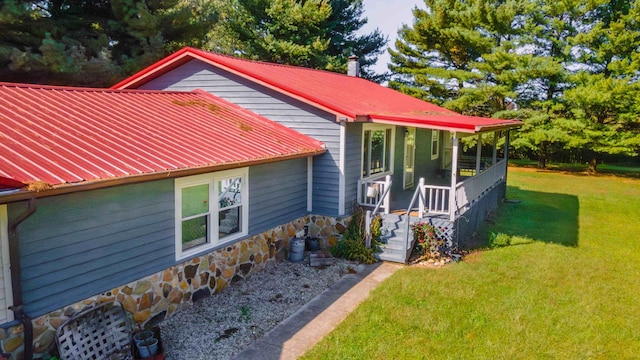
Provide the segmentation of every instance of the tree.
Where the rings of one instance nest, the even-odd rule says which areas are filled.
[[[4,65],[0,74],[5,81],[31,82],[70,85],[107,86],[162,57],[168,52],[186,45],[199,46],[211,23],[217,21],[217,13],[210,10],[209,0],[106,0],[92,1],[70,0],[34,1],[5,0],[2,6],[0,17],[0,63]]]
[[[621,0],[612,1],[598,1],[590,4],[584,17],[582,25],[585,29],[574,37],[574,48],[577,53],[577,61],[582,65],[580,69],[572,78],[573,87],[564,92],[564,97],[571,115],[581,124],[581,130],[573,135],[580,140],[580,146],[589,161],[589,171],[593,172],[597,170],[598,155],[611,154],[638,155],[640,147],[640,89],[637,82],[640,71],[640,57],[637,52],[640,47],[640,6],[635,1]]]
[[[210,32],[204,48],[210,50],[246,58],[341,72],[346,71],[348,56],[356,54],[360,59],[363,77],[381,81],[381,75],[370,72],[367,68],[375,63],[387,41],[378,30],[364,35],[355,34],[367,21],[362,18],[363,10],[362,0],[309,0],[305,1],[287,0],[237,0],[235,1],[217,1],[222,20]]]
[[[514,148],[536,157],[543,168],[550,158],[567,151],[588,155],[594,172],[597,154],[637,154],[639,147],[638,91],[640,32],[638,5],[632,0],[596,0],[588,2],[577,0],[534,0],[527,2],[504,0],[479,0],[468,2],[449,0],[425,0],[426,10],[415,8],[413,28],[405,25],[400,31],[390,67],[396,74],[390,84],[401,91],[467,114],[486,116],[521,118],[525,123],[512,141]]]
[[[3,4],[0,19],[0,27],[3,31],[0,41],[0,63],[5,65],[2,75],[3,79],[12,81],[101,86],[112,84],[117,78],[144,63],[157,59],[163,52],[163,39],[159,31],[157,18],[150,12],[144,1],[118,0],[83,1],[78,0],[34,1],[7,0]],[[85,75],[91,73],[91,78]]]

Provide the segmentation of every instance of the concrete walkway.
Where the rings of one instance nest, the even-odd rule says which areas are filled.
[[[403,266],[402,265],[389,263],[377,263],[372,265],[362,265],[358,266],[355,274],[350,274],[343,277],[339,281],[309,302],[238,355],[235,359],[240,360],[277,360],[291,360],[296,359],[314,346],[328,334],[367,298],[371,290]]]

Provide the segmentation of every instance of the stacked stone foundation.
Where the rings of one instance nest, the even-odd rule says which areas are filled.
[[[335,245],[348,225],[351,218],[338,218],[323,216],[309,215],[288,223],[192,259],[129,283],[125,284],[33,319],[33,351],[36,358],[55,351],[55,331],[66,320],[83,310],[101,303],[117,301],[122,303],[128,314],[134,330],[155,325],[174,313],[190,306],[198,300],[219,292],[239,281],[263,269],[270,262],[288,260],[290,240],[295,237],[296,232],[308,227],[308,235],[321,238],[320,246],[324,248]],[[13,360],[22,360],[24,348],[24,325],[14,322],[0,326],[0,338],[1,352]]]

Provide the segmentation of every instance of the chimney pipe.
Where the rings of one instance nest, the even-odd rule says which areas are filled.
[[[360,67],[358,59],[358,56],[354,55],[348,57],[348,59],[349,59],[347,71],[347,75],[350,76],[359,77],[360,73]]]

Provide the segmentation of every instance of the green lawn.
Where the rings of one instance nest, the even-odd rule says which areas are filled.
[[[484,231],[512,235],[512,246],[472,253],[463,262],[438,269],[411,267],[400,270],[373,292],[369,298],[334,331],[303,358],[310,359],[634,359],[640,358],[640,180],[626,177],[599,176],[537,171],[533,169],[510,168],[508,198],[522,202],[504,204]]]

